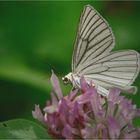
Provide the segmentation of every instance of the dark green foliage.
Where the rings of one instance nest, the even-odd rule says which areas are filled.
[[[62,76],[71,71],[71,59],[78,21],[80,14],[80,12],[85,4],[90,4],[95,7],[108,22],[110,26],[111,26],[116,38],[116,43],[115,50],[124,49],[134,49],[139,51],[140,43],[140,20],[139,16],[140,12],[140,2],[103,2],[90,1],[78,2],[49,2],[45,1],[39,2],[25,1],[17,2],[19,1],[11,2],[0,2],[0,120],[3,121],[8,119],[21,117],[28,118],[32,118],[31,112],[34,108],[34,104],[40,104],[44,106],[45,102],[49,97],[51,89],[49,82],[51,71],[52,68],[58,76]],[[140,93],[132,97],[134,102],[140,107]],[[139,76],[134,84],[140,88],[140,76]],[[69,90],[70,86],[66,87],[62,86],[65,93]]]

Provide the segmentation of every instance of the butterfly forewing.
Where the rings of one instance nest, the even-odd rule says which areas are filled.
[[[79,71],[81,70],[83,65],[89,63],[90,60],[98,57],[100,58],[104,56],[110,52],[114,46],[114,37],[110,28],[108,24],[102,17],[98,12],[89,5],[88,5],[86,6],[85,6],[80,18],[80,22],[79,24],[78,31],[75,44],[73,53],[72,66],[72,71],[75,72]],[[95,53],[94,55],[92,54]]]

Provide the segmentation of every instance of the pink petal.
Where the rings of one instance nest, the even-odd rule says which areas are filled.
[[[110,101],[114,102],[114,104],[117,103],[121,102],[120,101],[120,95],[119,97],[120,93],[120,90],[116,88],[111,89],[109,91],[109,95],[107,100]]]
[[[108,134],[107,129],[102,123],[98,123],[100,124],[97,124],[96,129],[95,133],[96,132],[95,134],[96,136],[96,138],[106,140],[108,138]]]
[[[115,110],[115,106],[113,102],[112,101],[108,101],[108,103],[106,104],[108,104],[106,116],[108,117],[109,116],[113,116],[115,114],[113,114]]]
[[[70,100],[70,101],[74,99],[76,97],[78,90],[77,89],[75,90],[70,91],[70,93],[68,95],[68,100]]]
[[[44,123],[44,117],[40,109],[39,105],[35,105],[35,111],[32,111],[32,114],[34,118],[39,120],[40,122]]]
[[[108,118],[108,122],[109,134],[111,139],[115,139],[119,138],[120,133],[120,129],[116,121],[113,117],[109,116]]]
[[[69,108],[65,99],[63,98],[62,98],[60,103],[59,110],[60,118],[61,122],[65,125],[67,122],[69,114]]]
[[[62,136],[67,139],[71,139],[72,140],[73,138],[72,129],[68,124],[66,125],[65,126],[62,132]]]
[[[82,76],[81,75],[80,81],[81,93],[83,93],[87,91],[89,87],[84,77]]]
[[[50,105],[52,106],[48,106],[44,108],[44,110],[46,113],[50,113],[50,114],[58,111],[58,110],[57,106]]]
[[[75,98],[74,103],[75,101],[78,102],[80,104],[84,104],[88,102],[90,102],[90,97],[92,96],[92,92],[88,91],[86,91],[86,93],[79,96]]]
[[[50,81],[51,79],[51,83],[55,92],[56,93],[59,100],[63,97],[62,92],[60,87],[58,78],[57,77],[52,70],[52,75]]]
[[[54,93],[52,91],[51,93],[52,105],[57,106],[59,101],[58,100]]]
[[[81,114],[83,113],[79,111],[81,111],[81,107],[82,107],[84,106],[82,106],[76,102],[75,102],[73,110],[73,115],[75,118],[76,119],[79,121],[76,123],[80,123],[81,126],[83,126],[85,122],[84,117],[83,115],[85,114]],[[82,108],[82,109],[83,109],[84,108]]]
[[[79,135],[80,135],[79,130],[75,128],[73,128],[68,124],[66,124],[63,129],[62,132],[62,136],[66,138],[67,140],[71,140],[75,139],[74,136]]]
[[[102,117],[101,107],[102,108],[100,101],[100,97],[98,93],[97,92],[93,92],[95,93],[90,97],[90,101],[92,109],[92,110],[94,113],[95,120],[100,120]],[[101,113],[101,114],[100,115],[100,113]]]

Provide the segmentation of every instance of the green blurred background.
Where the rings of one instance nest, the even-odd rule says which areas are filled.
[[[40,104],[41,107],[45,106],[46,100],[50,98],[49,94],[51,90],[51,86],[49,80],[52,68],[60,78],[71,71],[71,59],[76,32],[80,13],[84,5],[89,4],[95,7],[108,22],[112,28],[116,38],[116,45],[114,50],[123,49],[134,49],[140,52],[140,2],[120,2],[102,1],[98,2],[94,1],[86,2],[88,1],[80,2],[49,2],[45,1],[41,2],[26,2],[23,1],[19,2],[0,2],[0,121],[16,118],[23,118],[32,119],[31,111],[34,109],[34,104]],[[135,104],[140,107],[140,93],[132,97]],[[64,86],[61,80],[61,86],[65,94],[70,90],[71,86]],[[138,92],[140,92],[140,76],[139,76],[134,84],[139,86]]]

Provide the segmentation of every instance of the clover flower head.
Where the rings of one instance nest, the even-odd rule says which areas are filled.
[[[140,127],[134,127],[132,120],[136,117],[140,117],[140,109],[137,109],[135,105],[132,104],[131,100],[129,100],[125,97],[120,95],[120,90],[115,88],[111,89],[109,95],[107,99],[99,95],[94,87],[87,84],[83,76],[82,78],[81,76],[80,83],[81,86],[78,94],[78,90],[72,90],[67,96],[63,96],[61,89],[59,85],[59,81],[56,75],[53,72],[51,78],[51,83],[53,87],[53,92],[51,92],[51,101],[48,101],[44,109],[43,114],[38,105],[35,106],[35,110],[32,113],[34,118],[37,119],[45,125],[49,134],[54,138],[69,139],[131,139],[140,138]]]

